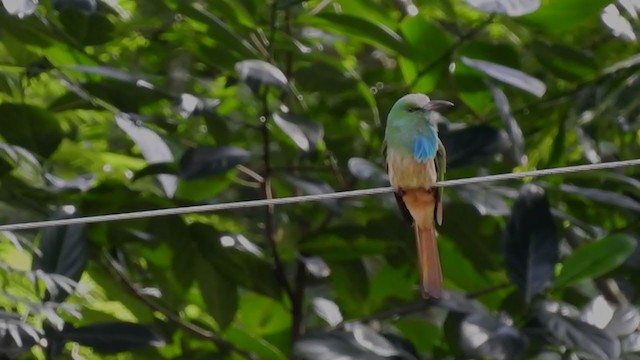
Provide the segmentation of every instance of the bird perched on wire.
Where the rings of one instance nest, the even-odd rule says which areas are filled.
[[[440,297],[442,290],[442,273],[436,239],[435,223],[442,224],[442,189],[433,187],[434,182],[444,180],[446,161],[446,153],[443,145],[439,138],[433,115],[436,110],[452,106],[451,102],[440,100],[432,100],[424,94],[408,94],[398,100],[391,109],[387,118],[385,141],[387,152],[387,165],[390,182],[395,191],[395,196],[402,210],[414,224],[421,276],[422,297]]]

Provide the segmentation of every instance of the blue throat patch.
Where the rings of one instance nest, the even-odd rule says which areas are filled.
[[[430,126],[427,134],[421,135],[423,134],[416,135],[414,142],[413,150],[413,154],[415,159],[421,162],[431,159],[435,158],[437,151],[438,147],[437,140],[437,136],[434,130]]]

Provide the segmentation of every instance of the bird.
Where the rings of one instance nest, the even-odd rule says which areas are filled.
[[[385,132],[384,142],[389,180],[398,204],[406,219],[413,223],[415,230],[416,244],[421,277],[421,291],[424,298],[440,298],[442,293],[442,272],[436,239],[437,235],[435,224],[442,225],[442,188],[434,188],[434,182],[443,180],[446,169],[446,150],[439,138],[434,116],[435,111],[453,106],[451,102],[443,100],[432,100],[425,94],[414,93],[403,96],[395,103],[388,114]]]

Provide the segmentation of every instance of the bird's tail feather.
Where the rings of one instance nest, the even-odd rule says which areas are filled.
[[[421,274],[422,294],[424,298],[440,298],[442,291],[442,274],[438,249],[436,241],[436,232],[434,227],[423,227],[415,225],[416,239]]]

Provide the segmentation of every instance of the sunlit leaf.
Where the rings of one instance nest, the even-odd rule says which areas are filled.
[[[528,92],[536,96],[541,97],[546,93],[546,85],[540,80],[521,71],[498,64],[482,60],[463,57],[460,60],[466,65],[484,73],[493,78],[500,81]]]
[[[324,133],[324,129],[321,124],[296,116],[289,114],[284,114],[274,113],[273,118],[274,122],[298,147],[304,151],[312,151],[316,149],[318,145],[323,139]]]
[[[288,90],[288,80],[282,71],[275,66],[267,62],[260,60],[244,60],[235,64],[235,69],[240,78],[246,82],[257,82],[260,84],[270,85],[284,90]]]
[[[485,12],[492,13],[505,14],[511,16],[522,16],[536,11],[540,6],[541,0],[465,0],[469,5]]]
[[[170,162],[174,160],[172,152],[161,137],[157,133],[146,127],[138,120],[134,117],[127,114],[118,114],[115,118],[117,124],[133,141],[140,149],[145,159],[149,164]],[[158,178],[165,192],[168,197],[173,197],[177,188],[177,180],[175,176],[171,175],[161,174]]]

